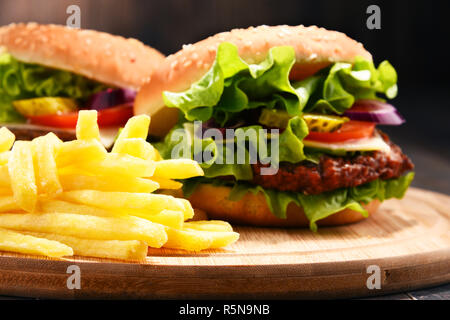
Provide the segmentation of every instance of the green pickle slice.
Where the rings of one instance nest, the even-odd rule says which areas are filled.
[[[309,131],[314,132],[333,132],[339,129],[346,122],[350,120],[345,117],[334,116],[332,115],[308,114],[303,114],[303,118],[307,124]]]
[[[38,116],[45,115],[67,113],[72,112],[78,110],[76,101],[73,99],[61,97],[39,97],[41,98],[26,99],[13,101],[12,103],[16,110],[20,113],[26,117],[31,116]]]
[[[309,131],[318,132],[332,132],[337,130],[346,122],[350,120],[346,117],[342,117],[338,116],[317,114],[308,113],[304,113],[302,116],[306,123],[308,127]],[[258,121],[262,124],[269,127],[278,128],[286,128],[288,122],[291,117],[286,111],[273,109],[263,109],[260,116]]]

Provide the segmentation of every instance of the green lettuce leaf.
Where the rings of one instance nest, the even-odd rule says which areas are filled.
[[[7,53],[0,53],[0,122],[20,122],[25,120],[14,108],[11,103],[13,100],[26,99],[40,97],[67,97],[76,99],[82,102],[94,93],[106,89],[106,86],[77,74],[62,70],[54,69],[40,65],[25,63],[17,60]]]
[[[233,201],[238,201],[248,192],[255,194],[262,192],[272,213],[279,218],[286,218],[286,211],[289,203],[293,202],[303,207],[305,214],[309,220],[311,230],[317,231],[317,221],[325,218],[335,213],[345,209],[350,209],[359,212],[367,218],[368,212],[361,206],[376,199],[383,201],[390,198],[402,198],[414,178],[414,172],[411,172],[397,179],[381,180],[379,179],[356,187],[339,189],[315,195],[306,195],[299,193],[279,191],[268,189],[242,182],[231,182],[223,180],[202,178],[196,178],[187,180],[183,182],[183,191],[185,196],[189,197],[199,183],[211,183],[219,185],[226,185],[233,186],[228,198]]]
[[[232,140],[213,139],[212,137],[205,137],[198,133],[199,129],[193,123],[185,122],[174,127],[166,136],[163,142],[154,144],[164,159],[189,158],[198,161],[204,171],[205,177],[232,176],[237,180],[251,180],[253,176],[251,164],[267,159],[266,163],[270,162],[273,166],[277,166],[280,162],[287,162],[296,163],[307,159],[303,151],[303,139],[308,133],[308,128],[302,117],[296,116],[289,120],[286,129],[282,132],[270,138],[261,140],[258,134],[248,134],[252,129],[254,133],[263,130],[262,126],[256,125],[243,127],[236,129]],[[271,153],[272,143],[278,143],[279,148],[274,147],[279,153]],[[245,142],[245,149],[241,149],[244,144],[239,142],[238,137],[241,133]],[[245,156],[238,159],[239,151]],[[263,154],[263,150],[267,150],[267,154]],[[233,159],[228,158],[229,155],[233,155]]]
[[[166,106],[178,108],[183,112],[186,119],[190,121],[198,120],[205,121],[212,117],[219,123],[223,125],[243,110],[256,108],[264,106],[270,108],[278,107],[287,110],[292,116],[301,114],[300,97],[289,81],[289,72],[295,61],[295,53],[292,47],[275,47],[270,50],[265,60],[258,64],[248,64],[239,57],[236,45],[226,42],[219,45],[215,62],[209,71],[197,82],[184,92],[163,92],[163,98]]]
[[[304,112],[333,113],[341,114],[350,107],[358,99],[381,99],[376,94],[383,94],[388,98],[394,98],[397,93],[397,75],[395,69],[386,61],[382,62],[377,69],[372,62],[357,57],[353,63],[335,63],[302,81],[289,82],[289,73],[295,62],[295,53],[292,47],[287,46],[275,47],[270,49],[266,58],[258,64],[248,64],[239,57],[237,48],[233,44],[224,42],[219,45],[215,61],[209,71],[198,81],[187,90],[182,92],[172,92],[166,91],[162,94],[166,106],[180,109],[188,121],[198,120],[203,121],[213,118],[220,126],[224,126],[232,120],[237,118],[241,111],[258,108],[275,108],[285,110],[292,116],[299,116]]]

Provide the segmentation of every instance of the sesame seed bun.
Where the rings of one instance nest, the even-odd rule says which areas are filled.
[[[279,227],[309,227],[309,221],[305,215],[302,208],[293,203],[289,204],[287,210],[287,219],[281,219],[272,214],[268,206],[264,196],[260,193],[256,194],[248,193],[239,201],[232,201],[227,199],[232,188],[224,186],[216,186],[209,184],[200,184],[196,188],[192,195],[188,198],[194,208],[200,209],[206,212],[209,219],[214,219],[225,220],[232,223],[245,225]],[[350,224],[365,219],[361,213],[349,209],[345,209],[317,222],[318,226],[330,226]],[[380,205],[379,200],[375,200],[363,206],[372,216],[375,213]]]
[[[163,136],[177,121],[177,110],[164,107],[162,96],[163,91],[184,91],[197,81],[208,71],[215,59],[218,45],[223,42],[230,42],[236,45],[242,59],[249,63],[258,63],[265,58],[270,48],[277,46],[292,46],[296,54],[296,62],[291,71],[290,78],[294,80],[300,80],[312,75],[321,69],[335,62],[352,62],[356,56],[361,56],[368,60],[372,60],[370,53],[363,48],[362,44],[350,38],[341,32],[331,31],[313,26],[267,26],[251,27],[247,29],[236,29],[229,32],[223,32],[191,45],[184,46],[182,50],[168,57],[164,62],[152,75],[148,82],[140,89],[135,105],[135,114],[148,114],[152,116],[152,125],[150,130],[154,135]]]
[[[58,25],[42,25],[35,23],[11,24],[0,28],[0,46],[17,59],[24,62],[38,64],[53,68],[70,71],[109,85],[137,90],[148,78],[153,69],[163,62],[165,58],[161,53],[135,39],[128,39],[118,36],[111,35],[107,33],[89,30],[74,29]]]

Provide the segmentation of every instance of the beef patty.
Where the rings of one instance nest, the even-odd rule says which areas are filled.
[[[387,135],[380,132],[385,142],[390,145],[391,151],[387,153],[379,151],[374,151],[351,157],[335,157],[327,155],[321,156],[318,164],[307,161],[294,164],[285,162],[281,163],[278,172],[274,175],[260,175],[261,168],[265,166],[259,163],[252,165],[254,178],[251,182],[265,188],[286,191],[301,192],[305,194],[318,194],[340,188],[354,187],[360,185],[379,179],[383,180],[400,177],[407,171],[412,170],[414,166],[410,159],[404,154],[399,147],[390,141]]]

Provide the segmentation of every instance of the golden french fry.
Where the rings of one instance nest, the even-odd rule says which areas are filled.
[[[71,165],[76,164],[88,162],[100,162],[105,159],[107,154],[106,150],[102,144],[98,141],[94,139],[89,140],[76,140],[65,142],[60,146],[56,156],[56,162],[58,167],[62,167]]]
[[[155,162],[153,161],[145,160],[125,154],[112,153],[107,155],[103,161],[99,162],[92,161],[79,163],[81,169],[94,174],[106,176],[111,175],[123,175],[135,177],[149,177],[153,175],[155,168]]]
[[[9,169],[7,165],[2,165],[4,166],[0,166],[0,187],[10,188],[11,187],[11,183],[9,175]]]
[[[149,193],[153,192],[159,188],[159,184],[153,181],[148,179],[119,175],[97,176],[93,176],[78,174],[72,174],[64,175],[59,175],[62,186],[65,191],[89,189],[94,190],[105,191],[126,192]]]
[[[39,212],[46,213],[69,213],[85,215],[89,215],[105,217],[114,217],[125,216],[125,214],[117,212],[89,206],[81,204],[68,202],[60,200],[52,199],[41,199],[38,204]]]
[[[167,195],[140,193],[116,192],[107,192],[92,190],[76,190],[64,192],[60,195],[60,199],[71,202],[74,202],[125,213],[131,215],[135,215],[138,213],[150,215],[159,213],[163,210],[168,210],[181,211],[186,215],[185,211],[189,209],[186,205],[183,199],[178,199]]]
[[[158,161],[164,160],[163,159],[160,154],[158,150],[155,148],[155,159],[153,160]]]
[[[27,254],[43,255],[51,257],[60,257],[73,255],[73,250],[68,246],[57,241],[35,237],[30,235],[26,235],[10,230],[0,229],[0,250],[4,251],[17,252]]]
[[[146,260],[145,259],[147,255],[148,247],[146,243],[138,240],[102,240],[84,239],[77,237],[54,234],[46,233],[27,232],[26,234],[41,238],[57,241],[67,245],[72,248],[75,255],[114,259],[138,261]]]
[[[121,139],[116,141],[114,145],[114,150],[113,152],[121,154],[127,154],[139,158],[146,160],[156,160],[157,156],[156,153],[156,149],[148,142],[142,138],[127,138]]]
[[[33,212],[37,202],[37,190],[33,160],[31,142],[27,141],[17,141],[14,145],[8,165],[10,179],[13,192],[14,198],[18,205],[26,211]]]
[[[194,215],[194,211],[191,204],[188,200],[180,198],[177,200],[179,201],[183,204],[184,210],[183,209],[184,216],[184,220],[186,220],[191,219]]]
[[[32,143],[35,155],[35,164],[36,182],[39,193],[43,193],[51,197],[53,197],[62,192],[62,187],[59,178],[55,158],[56,150],[59,145],[59,141],[54,139],[53,135],[50,134],[33,139]]]
[[[233,230],[231,225],[227,222],[219,220],[200,220],[198,221],[193,221],[185,222],[183,227],[200,231],[225,232],[232,232]]]
[[[229,232],[207,231],[200,231],[192,229],[187,229],[185,230],[190,230],[201,233],[205,233],[209,234],[212,238],[212,242],[209,248],[214,249],[225,247],[235,242],[239,239],[239,233],[233,232]]]
[[[0,212],[4,212],[19,211],[21,210],[21,207],[18,205],[13,196],[1,196],[0,199]]]
[[[153,222],[177,229],[181,229],[183,225],[184,219],[184,213],[180,211],[168,210],[162,210],[161,212],[153,214],[148,214],[141,212],[137,212],[135,216],[146,219]]]
[[[94,139],[100,141],[100,133],[97,121],[97,111],[93,110],[80,110],[78,113],[78,118],[76,128],[76,136],[78,140],[89,140]]]
[[[164,178],[156,177],[153,176],[153,177],[148,178],[150,179],[153,181],[154,181],[159,184],[159,188],[162,189],[169,189],[174,190],[179,189],[182,187],[182,183],[179,182],[174,180]]]
[[[126,218],[112,217],[103,217],[64,213],[4,213],[0,215],[0,228],[13,229],[11,230],[51,233],[77,237],[82,237],[86,239],[107,240],[138,240],[145,241],[149,246],[159,248],[167,241],[167,236],[164,226],[142,219],[135,217]]]
[[[155,162],[156,166],[154,174],[155,177],[170,179],[185,179],[198,176],[202,176],[204,175],[203,171],[197,162],[193,160],[189,159],[172,159],[170,160],[163,160]]]
[[[0,187],[0,196],[11,196],[13,195],[12,190],[10,187]]]
[[[11,151],[5,151],[0,153],[0,165],[6,165],[9,161],[9,159],[11,155]]]
[[[167,242],[162,246],[167,248],[180,249],[191,251],[200,251],[208,248],[213,244],[213,239],[210,233],[201,232],[192,230],[181,230],[168,227],[167,226],[166,231],[168,238]]]
[[[148,131],[150,123],[150,117],[146,115],[139,115],[133,117],[128,120],[125,126],[121,131],[112,149],[112,152],[116,153],[118,148],[120,148],[120,142],[122,139],[135,138],[139,138],[146,139],[148,135]],[[119,144],[116,148],[116,145],[119,141]]]
[[[15,135],[8,129],[9,128],[4,127],[0,128],[0,152],[2,153],[6,151],[10,150],[15,140]]]

